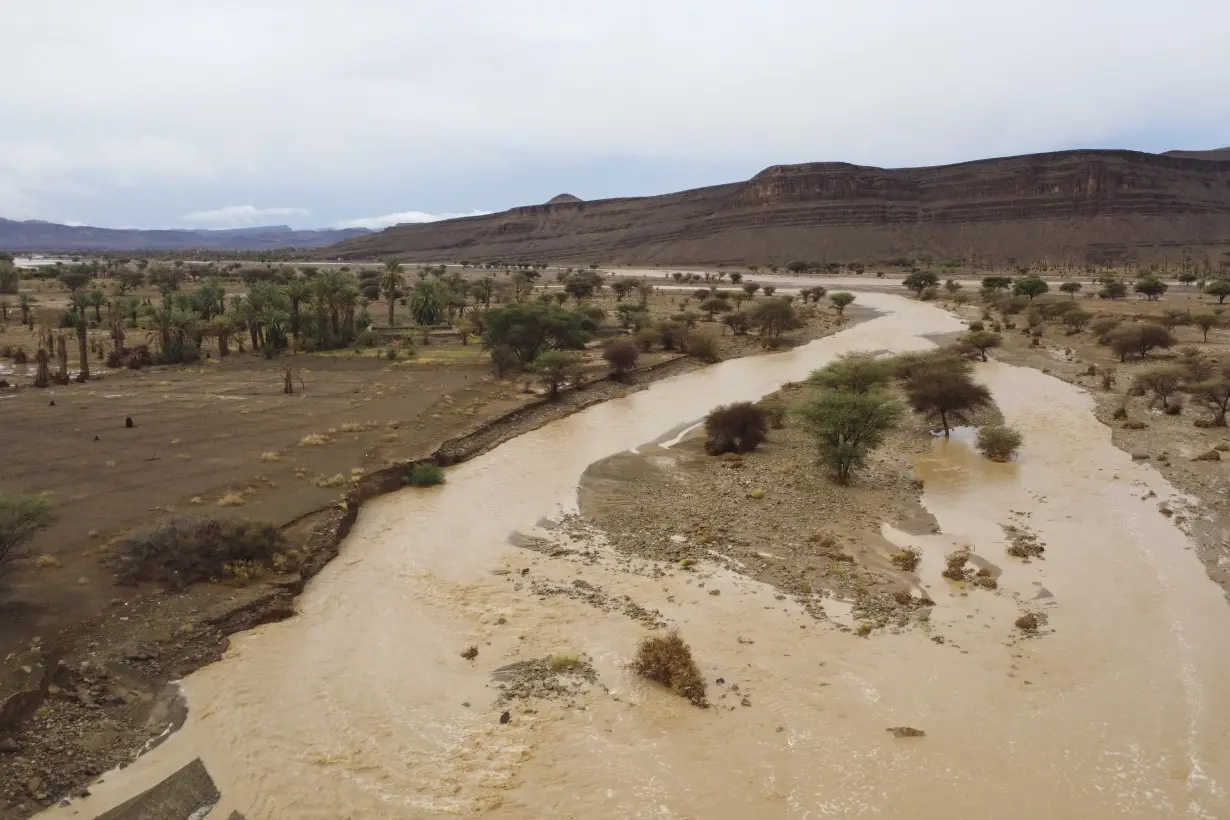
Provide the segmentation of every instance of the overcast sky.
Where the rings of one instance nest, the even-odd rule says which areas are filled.
[[[563,191],[588,199],[657,193],[742,179],[772,164],[836,160],[883,166],[921,165],[1073,147],[1210,148],[1230,143],[1230,1],[1034,0],[252,0],[2,0],[3,67],[0,71],[0,216],[121,227],[233,227],[258,224],[379,226],[542,202]]]

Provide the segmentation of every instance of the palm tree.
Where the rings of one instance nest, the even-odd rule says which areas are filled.
[[[409,305],[411,313],[417,323],[423,326],[438,324],[444,315],[445,303],[439,287],[436,283],[423,280],[416,283],[409,296]]]
[[[295,276],[291,278],[285,286],[285,291],[290,301],[291,333],[298,339],[301,324],[300,315],[300,304],[311,295],[312,287],[307,279]]]
[[[405,279],[400,261],[396,259],[389,259],[384,264],[384,272],[381,276],[379,282],[380,288],[383,292],[388,304],[388,323],[390,327],[394,327],[394,307],[398,292],[405,284]]]
[[[235,323],[231,317],[224,315],[218,315],[212,320],[210,329],[213,336],[217,337],[220,358],[229,356],[229,344],[230,338],[236,331],[236,327]]]
[[[94,308],[96,322],[101,322],[101,316],[100,309],[106,300],[105,295],[102,291],[97,289],[91,291],[88,295],[89,304]]]

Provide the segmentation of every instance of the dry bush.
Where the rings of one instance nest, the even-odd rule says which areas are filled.
[[[346,483],[346,478],[339,473],[332,476],[320,476],[312,483],[319,488],[334,488],[342,486]]]
[[[271,524],[244,519],[186,516],[174,516],[129,536],[119,544],[114,562],[117,578],[121,583],[159,582],[175,588],[228,575],[236,576],[227,567],[245,567],[250,573],[254,565],[272,566],[276,555],[284,553],[285,541],[278,528]]]
[[[548,667],[551,672],[559,673],[572,671],[584,665],[584,661],[579,655],[573,654],[560,654],[551,658],[548,663]]]
[[[219,498],[216,502],[217,506],[225,507],[240,506],[245,505],[245,498],[241,493],[229,492]]]
[[[707,706],[705,682],[693,660],[690,648],[676,632],[665,636],[646,636],[639,645],[637,656],[632,665],[633,670],[644,677],[666,686],[695,705],[703,707]]]
[[[971,551],[967,548],[962,548],[946,556],[945,560],[946,564],[946,568],[942,573],[943,576],[952,580],[964,580],[966,572],[965,566],[971,555]]]
[[[718,455],[729,452],[741,453],[754,451],[765,439],[767,431],[766,414],[762,409],[749,402],[740,402],[717,407],[706,416],[705,423],[706,437],[705,448],[710,455]]]
[[[721,360],[717,340],[712,336],[696,334],[687,341],[686,348],[687,354],[707,363],[716,363]]]
[[[280,460],[280,453],[273,451],[269,451],[267,452],[263,452],[260,456],[260,462],[272,462]]]
[[[639,357],[639,351],[635,342],[627,338],[620,338],[608,342],[604,347],[602,353],[603,358],[609,365],[613,374],[618,377],[635,368]]]
[[[917,568],[921,560],[921,552],[918,548],[908,547],[891,554],[890,559],[893,565],[902,571],[911,572]]]
[[[300,439],[299,446],[323,446],[331,443],[333,441],[327,435],[319,434],[309,434]]]
[[[1029,613],[1018,618],[1015,622],[1015,626],[1022,631],[1031,633],[1036,632],[1040,624],[1038,617],[1034,613]]]
[[[977,439],[977,448],[988,459],[998,462],[1006,462],[1011,460],[1022,444],[1023,438],[1020,432],[1008,426],[988,425],[979,428]]]

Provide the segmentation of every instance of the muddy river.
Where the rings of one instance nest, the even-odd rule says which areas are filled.
[[[591,462],[660,438],[724,402],[759,397],[848,351],[926,349],[926,335],[959,330],[960,323],[936,307],[868,292],[858,298],[884,315],[787,353],[726,362],[577,413],[450,470],[444,487],[389,495],[365,507],[341,554],[301,596],[299,617],[237,636],[226,658],[183,681],[191,712],[187,725],[163,746],[93,789],[95,797],[47,816],[90,817],[200,756],[224,795],[210,819],[239,810],[249,818],[413,818],[457,814],[502,818],[812,818],[872,816],[934,818],[1230,818],[1230,608],[1193,553],[1179,522],[1158,512],[1163,501],[1180,510],[1183,501],[1156,471],[1114,448],[1083,392],[1040,372],[993,363],[978,368],[1008,421],[1026,435],[1019,462],[988,464],[959,436],[919,460],[925,503],[944,534],[916,537],[885,528],[889,540],[923,549],[922,585],[936,602],[931,630],[858,637],[810,616],[773,589],[715,568],[703,590],[688,572],[661,576],[608,555],[582,562],[512,547],[508,540],[575,509],[577,479]],[[638,680],[624,667],[646,627],[619,611],[605,611],[569,597],[534,595],[533,582],[567,586],[578,580],[661,613],[691,644],[717,707],[704,710]],[[590,655],[602,683],[574,706],[547,700],[496,708],[492,670],[513,662],[571,652]],[[961,544],[1002,571],[999,591],[962,592],[939,576],[943,555]],[[1045,559],[1026,563],[1006,557],[1004,524],[1029,529],[1046,546]],[[1027,638],[1012,624],[1025,611],[1043,616],[1039,635]],[[916,726],[926,737],[897,738],[887,728]],[[459,656],[471,644],[480,650],[474,662]]]

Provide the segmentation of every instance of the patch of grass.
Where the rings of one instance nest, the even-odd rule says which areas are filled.
[[[568,672],[581,667],[585,663],[579,655],[570,653],[557,655],[551,658],[548,663],[548,667],[551,672],[558,673]]]
[[[310,446],[324,446],[333,442],[327,435],[319,434],[309,434],[300,439],[299,446],[305,447]]]
[[[260,461],[266,463],[279,461],[281,457],[280,453],[274,451],[262,452],[260,456]]]
[[[642,676],[665,686],[696,705],[703,707],[707,706],[706,685],[692,657],[690,648],[676,632],[663,636],[648,636],[640,642],[636,659],[632,662],[632,669]]]
[[[226,575],[234,580],[244,583],[259,579],[264,574],[265,568],[263,563],[251,560],[237,560],[224,564],[223,570]]]
[[[228,507],[241,506],[245,504],[246,500],[241,493],[229,492],[217,499],[216,504],[221,507]]]
[[[343,486],[346,482],[346,477],[339,473],[332,476],[319,476],[313,483],[315,486],[323,488],[333,488]]]
[[[410,469],[407,479],[409,486],[418,487],[427,487],[442,484],[445,480],[445,474],[442,468],[432,462],[419,462]]]
[[[41,569],[54,568],[58,568],[62,566],[61,562],[54,556],[47,554],[40,554],[35,560],[35,566]]]
[[[278,528],[268,523],[222,517],[185,515],[171,517],[131,535],[118,543],[113,564],[118,580],[123,583],[150,581],[162,583],[174,588],[226,576],[241,580],[228,566],[250,574],[254,571],[252,564],[268,566],[276,554],[285,552],[286,542]]]
[[[914,571],[918,566],[921,560],[921,552],[918,548],[908,547],[890,555],[890,560],[895,567],[903,571],[910,572]]]
[[[358,433],[376,429],[380,426],[378,422],[348,422],[342,424],[338,429],[343,433]]]

